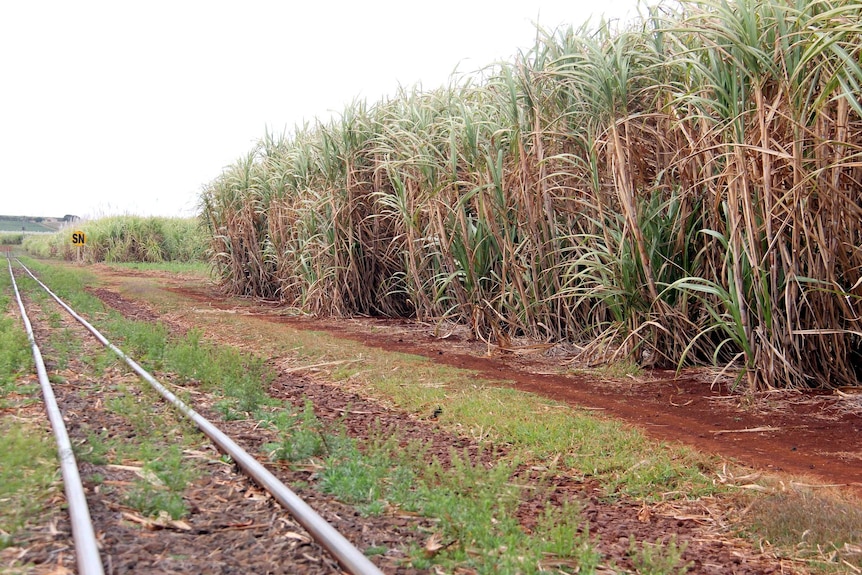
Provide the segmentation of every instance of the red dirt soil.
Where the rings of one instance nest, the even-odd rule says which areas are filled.
[[[167,289],[213,308],[242,310],[272,322],[288,323],[294,328],[323,331],[381,349],[424,356],[444,365],[473,370],[492,382],[545,396],[564,403],[593,409],[643,428],[651,437],[685,443],[701,451],[733,458],[758,470],[783,472],[800,477],[806,483],[836,485],[862,496],[862,394],[860,389],[841,393],[775,391],[749,395],[732,392],[725,383],[712,385],[713,376],[699,372],[653,371],[635,378],[604,379],[586,374],[560,374],[561,368],[574,363],[574,357],[549,353],[524,355],[493,348],[462,335],[436,336],[434,326],[410,321],[366,318],[349,319],[311,319],[286,317],[270,306],[235,301],[221,296],[213,289],[186,286]]]

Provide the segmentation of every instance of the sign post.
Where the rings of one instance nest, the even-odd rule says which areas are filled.
[[[86,236],[85,232],[78,230],[72,232],[71,239],[72,245],[77,248],[77,260],[80,264],[82,260],[81,253],[81,249],[86,243]]]

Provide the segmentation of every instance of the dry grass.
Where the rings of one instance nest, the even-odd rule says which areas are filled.
[[[862,509],[857,502],[848,502],[836,496],[824,495],[808,491],[793,490],[778,493],[764,498],[756,499],[749,509],[747,520],[753,533],[786,554],[804,559],[813,565],[821,567],[825,570],[837,568],[840,572],[858,572],[862,567]]]

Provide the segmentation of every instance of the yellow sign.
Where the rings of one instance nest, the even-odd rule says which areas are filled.
[[[82,231],[74,231],[71,236],[72,246],[81,246],[85,245],[86,241],[86,234]]]

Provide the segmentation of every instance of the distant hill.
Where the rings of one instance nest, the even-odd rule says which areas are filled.
[[[79,220],[78,216],[70,215],[66,215],[62,217],[44,217],[14,216],[0,215],[0,232],[55,232],[68,222]]]

